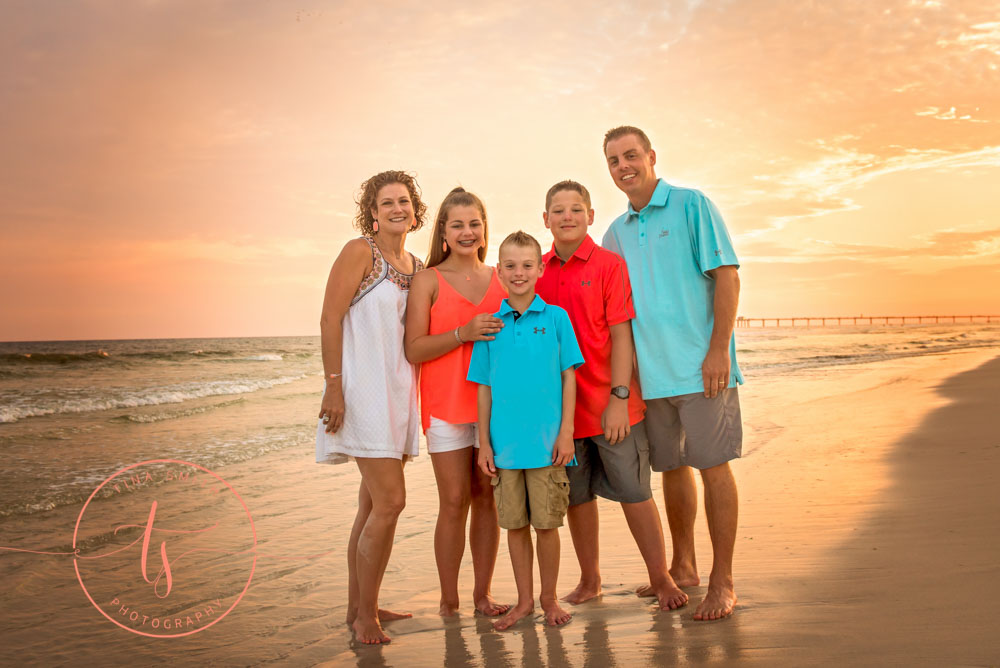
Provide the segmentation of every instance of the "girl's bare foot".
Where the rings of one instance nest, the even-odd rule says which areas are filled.
[[[392,640],[385,634],[382,629],[378,619],[367,619],[358,617],[352,624],[353,631],[358,642],[370,645],[388,643]]]
[[[507,613],[512,607],[508,604],[501,604],[496,602],[491,596],[488,595],[476,601],[476,610],[483,615],[490,617],[495,617]]]
[[[397,620],[411,618],[413,613],[405,612],[395,612],[379,608],[377,612],[377,615],[380,622],[396,621]],[[346,624],[351,626],[357,618],[357,609],[348,611]]]
[[[519,603],[505,615],[493,623],[494,629],[499,631],[508,629],[521,619],[533,613],[533,604],[522,605]]]
[[[557,601],[553,600],[552,602],[541,604],[545,614],[546,624],[550,626],[560,626],[565,624],[570,621],[572,615],[566,611],[559,605]]]

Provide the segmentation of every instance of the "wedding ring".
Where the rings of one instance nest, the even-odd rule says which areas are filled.
[[[322,420],[324,424],[328,424],[330,421],[330,416],[328,415],[324,415],[322,419]]]

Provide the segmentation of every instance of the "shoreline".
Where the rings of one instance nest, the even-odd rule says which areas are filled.
[[[993,433],[1000,383],[1000,350],[990,349],[835,367],[787,378],[753,379],[741,389],[745,427],[744,458],[733,463],[742,499],[735,565],[739,605],[731,619],[697,623],[690,617],[706,588],[712,557],[702,508],[695,531],[702,585],[686,589],[693,602],[678,611],[657,613],[650,599],[636,599],[633,588],[645,581],[645,571],[618,505],[600,501],[603,597],[570,609],[575,619],[557,630],[526,621],[507,633],[492,633],[488,619],[467,612],[447,621],[437,616],[438,589],[431,542],[438,498],[427,453],[407,466],[408,505],[401,518],[380,601],[386,608],[413,611],[415,618],[387,624],[393,643],[382,647],[355,647],[344,621],[346,599],[345,547],[358,483],[356,468],[316,466],[312,451],[281,450],[219,469],[250,505],[259,541],[261,557],[247,595],[224,621],[206,632],[169,640],[142,639],[112,625],[84,598],[69,559],[7,554],[0,558],[0,574],[15,585],[0,593],[4,612],[0,635],[19,662],[50,664],[129,660],[155,665],[171,663],[179,653],[218,665],[376,665],[417,666],[675,664],[724,663],[818,665],[996,664],[1000,642],[992,640],[988,607],[1000,583],[1000,569],[992,562],[1000,547],[997,531],[1000,505],[993,489],[1000,461],[1000,441]],[[64,543],[79,509],[69,508],[39,517],[0,522],[3,544],[43,549]],[[559,593],[569,592],[579,574],[568,531],[563,529]],[[515,591],[503,537],[493,590],[499,601],[511,601]],[[467,550],[461,571],[463,602],[471,612],[471,561]],[[940,445],[956,438],[964,445],[952,456]],[[659,477],[654,476],[654,496],[663,516]]]

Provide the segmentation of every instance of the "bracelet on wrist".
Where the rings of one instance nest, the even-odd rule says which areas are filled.
[[[454,335],[456,340],[460,345],[464,344],[464,342],[461,337],[459,332],[460,328],[461,327],[456,327],[454,331]]]

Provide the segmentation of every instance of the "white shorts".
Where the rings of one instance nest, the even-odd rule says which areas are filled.
[[[447,452],[463,449],[471,445],[479,449],[478,423],[452,424],[431,416],[429,428],[425,432],[428,450],[431,454]]]

